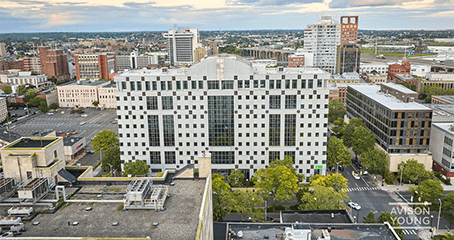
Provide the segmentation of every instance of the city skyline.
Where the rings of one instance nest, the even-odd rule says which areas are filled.
[[[360,19],[359,29],[389,30],[400,29],[416,30],[414,29],[435,30],[454,28],[450,23],[454,22],[454,0],[423,0],[419,1],[407,0],[304,0],[300,1],[290,0],[190,0],[180,1],[172,0],[168,1],[162,0],[141,0],[132,2],[127,0],[87,0],[83,1],[67,0],[56,0],[48,2],[37,0],[3,0],[1,9],[0,20],[3,24],[0,28],[0,33],[43,32],[93,32],[154,31],[164,31],[173,28],[174,24],[202,30],[249,30],[272,29],[302,29],[320,18],[322,14],[331,14],[336,19],[344,15],[358,15]]]

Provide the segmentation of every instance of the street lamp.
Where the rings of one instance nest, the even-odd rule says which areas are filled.
[[[430,216],[431,220],[431,227],[433,227],[433,220],[434,216],[432,215]]]
[[[440,198],[438,198],[438,199],[440,203],[439,212],[438,217],[437,228],[436,228],[438,232],[439,227],[440,219],[441,212],[442,202]]]
[[[403,170],[405,167],[406,166],[402,166],[401,171],[400,182],[400,186],[402,186],[402,176]]]

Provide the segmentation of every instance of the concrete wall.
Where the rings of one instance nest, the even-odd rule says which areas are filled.
[[[433,161],[431,156],[427,154],[419,153],[421,154],[390,154],[388,153],[382,148],[377,144],[375,144],[375,147],[385,152],[389,163],[388,169],[392,172],[397,172],[398,170],[398,164],[399,164],[408,160],[413,159],[418,161],[416,162],[423,164],[425,168],[426,171],[432,170]]]
[[[207,178],[211,173],[211,157],[198,157],[199,169],[199,178]]]
[[[206,182],[205,189],[202,202],[201,210],[199,216],[199,220],[196,237],[194,238],[197,240],[214,240],[213,224],[213,220],[212,197],[212,187],[211,174],[207,177]]]

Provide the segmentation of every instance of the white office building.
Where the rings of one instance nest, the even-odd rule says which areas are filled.
[[[127,55],[117,55],[116,57],[117,69],[122,69],[120,70],[129,69],[138,69],[147,68],[149,64],[150,65],[155,65],[159,64],[160,61],[164,61],[166,59],[167,53],[163,52],[153,52],[139,55],[138,51],[134,51]]]
[[[430,137],[430,141],[429,150],[432,154],[432,156],[434,163],[433,167],[435,171],[442,172],[445,176],[450,177],[454,177],[454,150],[453,146],[454,136],[454,124],[451,122],[447,123],[432,123],[432,131]]]
[[[388,68],[389,64],[381,62],[361,62],[360,65],[360,72],[363,73],[370,73],[375,70],[377,73],[382,74],[388,74]]]
[[[167,31],[169,32],[163,34],[164,37],[168,39],[167,47],[169,56],[170,64],[177,66],[182,65],[189,65],[195,62],[194,50],[196,49],[198,43],[199,35],[199,29],[171,29]]]
[[[336,73],[337,46],[340,45],[341,33],[341,27],[338,21],[334,20],[331,15],[327,15],[323,14],[321,19],[312,25],[308,25],[304,32],[304,50],[308,52],[314,54],[313,59],[314,66],[322,69],[332,74]]]
[[[249,179],[258,169],[267,167],[271,161],[277,158],[283,159],[285,155],[293,157],[297,171],[309,177],[315,174],[325,174],[326,160],[328,99],[329,90],[328,81],[330,74],[317,68],[267,68],[263,65],[257,66],[238,56],[225,54],[204,59],[189,68],[172,69],[131,71],[115,76],[120,146],[122,163],[138,160],[146,161],[153,171],[163,171],[167,169],[180,169],[189,163],[198,167],[197,157],[203,150],[211,152],[213,172],[228,174],[231,169],[241,169]]]

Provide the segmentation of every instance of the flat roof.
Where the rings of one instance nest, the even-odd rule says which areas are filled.
[[[408,74],[395,74],[394,76],[404,79],[415,79],[412,75]]]
[[[31,138],[23,137],[18,141],[5,147],[6,148],[21,148],[25,149],[30,148],[44,148],[55,141],[59,139],[60,138]]]
[[[351,85],[348,87],[357,91],[387,108],[391,110],[410,110],[414,111],[427,110],[431,110],[431,109],[421,104],[414,102],[405,103],[399,100],[395,97],[391,95],[380,92],[380,85],[367,85],[369,86],[362,85],[356,86],[358,85]]]
[[[77,85],[84,86],[98,86],[106,83],[106,81],[89,81],[83,80],[85,81],[80,80],[82,81],[75,81],[62,84],[56,87],[69,86]]]
[[[64,144],[64,146],[71,146],[75,144],[82,139],[84,138],[82,137],[65,137],[67,138],[63,138]]]
[[[409,89],[401,84],[391,83],[382,83],[380,84],[394,89],[401,92],[408,94],[417,94],[417,92],[413,91],[410,89]]]
[[[435,123],[431,124],[433,125],[440,128],[441,129],[454,135],[454,131],[451,131],[451,128],[454,124],[454,122],[449,122],[451,123],[446,122],[444,123]]]
[[[116,83],[114,82],[112,82],[109,84],[101,87],[104,88],[116,88]]]
[[[13,142],[22,137],[21,135],[10,131],[10,134],[9,134],[7,130],[3,130],[5,131],[0,131],[0,139],[1,139],[7,142],[11,142],[10,143]],[[10,140],[10,136],[11,134],[11,141]]]
[[[330,233],[329,231],[330,239],[335,240],[345,240],[354,239],[371,240],[382,239],[395,240],[399,239],[392,230],[385,224],[380,224],[309,224],[311,231],[310,240],[323,239],[322,230],[328,230],[328,227],[332,228]],[[285,238],[285,235],[281,235],[285,232],[285,228],[291,228],[293,224],[277,224],[269,223],[271,224],[256,223],[258,224],[250,223],[227,223],[227,231],[232,231],[236,236],[240,230],[243,235],[241,239],[247,240],[264,239],[275,239],[276,236],[281,236]],[[228,239],[227,236],[223,239]]]
[[[454,103],[454,95],[433,95],[432,98],[435,97],[442,100],[447,101],[451,103]]]
[[[294,223],[296,222],[303,223],[352,223],[352,220],[348,217],[348,213],[344,210],[306,210],[302,211],[281,211],[281,222],[286,223]],[[334,217],[331,215],[334,214]]]
[[[431,108],[433,112],[432,117],[432,121],[433,123],[438,122],[454,122],[454,105],[452,104],[424,104],[425,107]]]

